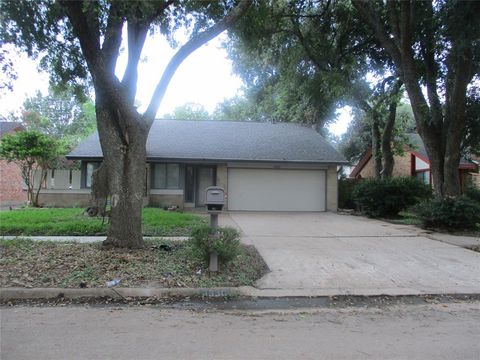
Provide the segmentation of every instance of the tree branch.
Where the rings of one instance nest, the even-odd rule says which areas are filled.
[[[151,126],[166,91],[169,83],[180,64],[192,53],[204,44],[213,39],[221,33],[233,25],[236,21],[242,17],[251,5],[251,0],[241,0],[237,6],[226,16],[224,18],[208,29],[200,33],[192,38],[177,51],[168,64],[159,82],[156,87],[146,111],[143,116],[148,126]]]
[[[137,90],[138,70],[138,65],[150,24],[157,18],[172,4],[178,2],[175,0],[167,0],[163,2],[160,2],[157,8],[144,20],[136,20],[144,18],[142,13],[141,6],[137,6],[136,10],[138,13],[137,15],[128,20],[127,37],[128,35],[128,62],[122,81],[122,85],[126,91],[129,105],[133,105],[134,103]]]
[[[391,57],[395,64],[399,75],[406,87],[411,102],[417,125],[417,129],[424,140],[424,133],[434,134],[438,134],[438,128],[430,120],[431,118],[430,109],[421,89],[419,82],[419,77],[416,68],[416,66],[411,47],[407,48],[409,33],[409,29],[404,28],[413,21],[410,10],[407,17],[399,20],[400,30],[406,33],[400,34],[402,47],[398,47],[391,38],[377,11],[370,6],[370,2],[359,0],[352,0],[353,4],[373,29],[376,36],[384,48]],[[405,8],[402,12],[401,16],[405,15]]]
[[[105,37],[102,48],[102,52],[106,62],[109,71],[114,73],[118,56],[118,55],[122,40],[122,31],[125,19],[120,12],[118,7],[118,3],[114,1],[111,5],[107,22],[107,27],[105,33]]]
[[[433,36],[434,32],[433,25],[433,9],[431,3],[427,5],[428,19],[425,24],[427,28],[424,35],[420,41],[421,51],[425,66],[425,74],[427,93],[428,98],[432,113],[433,120],[437,123],[441,123],[443,118],[442,107],[439,97],[438,92],[437,84],[438,66],[435,60],[434,40]]]
[[[396,14],[396,1],[394,0],[388,0],[387,3],[387,12],[389,19],[389,20],[393,35],[393,39],[399,48],[400,40],[400,30],[398,22],[398,18]]]
[[[316,57],[313,53],[310,47],[302,33],[299,25],[295,18],[290,18],[293,28],[293,32],[298,39],[308,57],[313,63],[317,68],[320,71],[328,71],[328,69],[322,66]]]
[[[446,93],[446,111],[444,131],[450,136],[450,134],[456,134],[458,137],[462,135],[450,127],[458,127],[464,127],[466,119],[465,114],[467,87],[474,75],[473,66],[473,53],[470,47],[464,46],[462,50],[458,51],[457,47],[460,40],[456,39],[453,45],[450,63],[448,67],[448,71]],[[447,136],[447,142],[449,140]]]
[[[399,24],[400,30],[400,41],[402,52],[403,54],[407,54],[407,56],[411,56],[412,51],[412,32],[411,25],[412,21],[411,16],[411,6],[412,6],[410,1],[401,1],[401,11]]]
[[[321,13],[315,14],[300,14],[299,12],[291,13],[292,14],[283,12],[278,15],[279,17],[296,18],[314,18],[312,19],[318,18],[322,19],[325,16],[331,5],[332,0],[328,0],[326,1],[322,1],[321,4],[323,7]],[[296,0],[290,0],[288,4],[288,7],[294,11],[295,11],[295,5],[299,2]]]
[[[111,64],[106,62],[100,47],[100,34],[96,35],[89,30],[87,15],[83,10],[83,2],[62,0],[60,3],[65,9],[75,34],[79,39],[82,52],[91,73],[96,90],[96,95],[101,96],[102,91],[98,91],[98,87],[107,92],[110,98],[119,112],[126,115],[126,120],[133,120],[138,118],[138,114],[135,109],[129,106],[124,92],[118,79],[110,68]],[[129,126],[133,126],[136,124],[125,124]],[[90,13],[89,16],[98,16]]]
[[[134,104],[137,89],[138,71],[138,65],[148,30],[148,24],[140,23],[136,23],[128,22],[128,62],[122,81],[122,85],[127,93],[127,98],[130,105]]]
[[[390,55],[397,65],[401,64],[401,54],[399,49],[395,43],[389,35],[387,30],[383,24],[377,12],[370,6],[370,2],[361,0],[352,0],[352,3],[359,12],[368,23],[369,23],[373,30],[375,35],[381,43],[382,45]],[[397,66],[400,68],[402,66]]]
[[[99,65],[97,60],[101,54],[99,38],[99,34],[92,33],[89,22],[83,10],[83,2],[62,0],[59,3],[66,9],[67,15],[71,23],[75,33],[79,39],[82,52],[93,77],[96,72],[96,70]]]

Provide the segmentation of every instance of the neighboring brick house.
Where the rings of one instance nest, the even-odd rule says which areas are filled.
[[[466,183],[469,183],[475,187],[479,188],[480,190],[480,174],[479,170],[480,166],[480,156],[478,156],[472,155],[471,161],[475,164],[477,165],[477,171],[468,173],[468,174],[466,178]]]
[[[0,207],[18,206],[26,203],[27,199],[26,193],[23,189],[23,181],[20,169],[15,163],[8,163],[4,160],[0,160]],[[7,134],[13,133],[24,130],[24,128],[21,123],[13,122],[0,121],[0,138]]]
[[[409,142],[410,146],[406,147],[403,155],[394,155],[394,163],[393,176],[415,176],[427,184],[432,185],[432,179],[429,161],[423,142],[418,134],[408,134]],[[372,157],[372,152],[370,148],[363,156],[354,168],[349,176],[351,178],[369,178],[374,177],[374,163]],[[474,181],[479,180],[477,175],[478,169],[478,163],[462,158],[459,165],[459,174],[462,188],[467,181]]]

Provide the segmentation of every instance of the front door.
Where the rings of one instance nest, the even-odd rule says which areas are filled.
[[[195,172],[196,168],[195,167],[191,165],[187,165],[185,168],[185,202],[186,204],[190,204],[189,206],[191,207],[195,206]]]
[[[197,167],[197,173],[196,180],[197,178],[196,197],[196,206],[205,206],[205,190],[207,187],[215,185],[215,167]]]

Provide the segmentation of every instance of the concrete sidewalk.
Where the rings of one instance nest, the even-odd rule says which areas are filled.
[[[430,233],[425,236],[430,239],[440,241],[452,245],[454,245],[466,248],[467,247],[480,246],[480,237],[467,236],[447,234],[443,233],[437,233],[433,232],[435,233]]]
[[[105,240],[107,236],[1,236],[0,239],[4,239],[8,240],[13,239],[26,239],[34,241],[43,241],[66,242],[91,243],[101,242]],[[162,237],[144,237],[144,239],[151,239],[149,238],[161,239],[177,241],[184,241],[188,239],[188,237],[181,237],[183,236],[175,237]]]

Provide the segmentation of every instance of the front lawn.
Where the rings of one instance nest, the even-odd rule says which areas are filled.
[[[102,218],[91,218],[84,215],[84,209],[80,208],[44,208],[40,209],[30,208],[0,212],[0,235],[33,236],[77,236],[81,235],[85,236],[106,235],[109,224],[102,224]],[[206,219],[196,215],[176,212],[170,212],[157,208],[143,208],[143,214],[144,236],[185,236],[189,235],[192,229],[196,226],[207,223]]]
[[[0,287],[54,287],[79,288],[106,287],[105,283],[113,279],[121,279],[120,287],[211,287],[253,285],[268,269],[260,256],[252,246],[242,246],[239,256],[226,265],[221,267],[219,273],[209,273],[201,259],[196,258],[188,242],[179,242],[154,239],[147,239],[145,248],[133,250],[119,249],[103,249],[100,243],[84,244],[69,242],[40,242],[22,239],[0,240]]]

